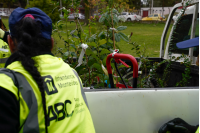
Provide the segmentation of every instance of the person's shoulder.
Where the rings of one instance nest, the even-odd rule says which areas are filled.
[[[11,92],[17,97],[18,89],[15,84],[15,78],[14,71],[4,68],[1,68],[0,71],[0,80],[1,78],[0,87],[1,87]]]

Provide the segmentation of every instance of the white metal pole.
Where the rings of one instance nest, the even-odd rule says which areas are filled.
[[[195,38],[196,27],[197,23],[197,17],[199,5],[197,4],[194,5],[193,18],[192,23],[191,34],[190,39]],[[191,63],[195,63],[195,60],[193,58],[193,52],[194,48],[192,47],[193,48],[189,48],[189,58],[191,62]]]
[[[153,9],[153,0],[152,1],[152,14],[154,14]]]

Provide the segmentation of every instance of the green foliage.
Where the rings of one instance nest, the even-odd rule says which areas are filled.
[[[152,71],[150,73],[150,78],[152,79],[154,78],[157,82],[159,87],[166,87],[168,83],[170,75],[171,69],[170,69],[172,61],[170,60],[162,60],[164,61],[157,63],[159,62],[155,62],[153,66]],[[162,64],[164,64],[167,63],[167,65],[164,70],[164,72],[162,76],[158,75],[157,71]]]
[[[104,24],[104,25],[108,27],[112,27],[112,16],[113,16],[113,21],[114,23],[113,24],[116,25],[118,24],[119,20],[117,16],[119,15],[118,11],[115,9],[111,9],[108,7],[107,6],[105,13],[103,14],[102,15],[100,19],[99,18],[99,22]]]
[[[79,20],[75,19],[73,23],[75,23],[76,27],[69,30],[69,26],[67,26],[68,22],[64,20],[62,21],[58,21],[54,25],[54,29],[53,34],[59,36],[60,40],[64,42],[64,47],[58,47],[56,53],[59,53],[59,57],[60,57],[78,72],[79,75],[82,80],[84,86],[93,86],[96,88],[107,88],[109,83],[107,71],[105,68],[107,55],[113,52],[114,49],[118,48],[119,42],[124,41],[124,44],[128,43],[133,45],[132,50],[135,50],[135,53],[139,56],[140,60],[139,66],[142,73],[138,78],[139,82],[138,87],[146,88],[147,87],[151,87],[151,79],[155,79],[159,87],[166,87],[169,80],[170,73],[172,60],[165,60],[159,63],[151,64],[151,60],[149,60],[147,54],[146,49],[147,51],[145,44],[143,47],[134,42],[131,42],[131,38],[132,34],[128,36],[123,32],[127,27],[118,24],[119,20],[118,19],[118,14],[117,10],[113,8],[113,2],[114,1],[110,0],[108,4],[109,5],[104,11],[104,13],[99,20],[99,26],[94,27],[97,23],[89,21],[88,30],[83,30]],[[186,71],[183,75],[183,80],[176,84],[179,86],[183,85],[189,77],[189,70],[187,65]],[[157,75],[156,71],[164,64],[167,64],[165,68],[162,76]],[[78,59],[82,51],[86,52],[85,53],[81,65],[78,65]],[[69,10],[63,8],[64,15],[66,19],[69,14]],[[111,63],[113,75],[117,72],[113,69],[115,64]],[[87,44],[88,48],[83,50],[82,46],[83,44]],[[113,77],[115,81],[120,80],[116,77]],[[67,30],[63,31],[63,26],[65,26]],[[74,5],[74,9],[78,9],[76,5]],[[105,83],[105,80],[108,80],[107,86]],[[120,69],[124,68],[124,66],[119,66]],[[185,63],[189,64],[187,60]],[[60,22],[66,22],[64,24]]]
[[[191,61],[189,61],[189,58],[187,56],[183,55],[181,55],[180,58],[184,58],[184,61],[180,63],[183,64],[184,64],[185,68],[185,69],[184,73],[182,73],[182,80],[177,83],[176,82],[176,86],[181,86],[182,87],[186,86],[189,82],[188,82],[191,77],[190,75],[191,71]]]
[[[113,9],[111,9],[112,13],[110,12],[110,8],[107,8],[107,10],[104,15],[106,19],[102,22],[107,24],[107,25],[106,27],[102,28],[97,28],[93,27],[93,25],[97,25],[93,22],[87,26],[89,26],[89,30],[82,30],[82,27],[78,19],[75,19],[76,28],[72,30],[68,30],[63,34],[66,34],[67,38],[68,39],[64,39],[61,33],[63,33],[62,29],[63,23],[59,21],[53,25],[54,28],[53,33],[58,35],[61,40],[64,41],[65,46],[63,48],[59,47],[57,49],[56,53],[59,53],[64,61],[68,63],[71,67],[75,68],[83,82],[84,86],[89,86],[93,85],[95,88],[108,87],[103,83],[108,79],[108,75],[107,70],[103,67],[106,65],[106,61],[107,55],[114,51],[113,50],[113,45],[114,41],[115,41],[119,42],[122,38],[124,40],[129,41],[127,36],[124,33],[120,32],[128,27],[124,26],[119,26],[115,32],[116,37],[113,41],[112,30],[107,27],[108,26],[110,26],[117,25],[119,20],[117,16],[118,14],[117,10]],[[79,66],[77,61],[80,55],[81,51],[86,51],[85,52],[85,54],[82,60],[82,64],[80,65]],[[66,19],[69,14],[69,12],[67,9],[63,8],[62,10]],[[83,50],[82,46],[83,44],[87,44],[88,48],[85,50]],[[114,17],[109,13],[116,15]],[[67,29],[67,23],[65,23]],[[74,56],[75,58],[77,60],[74,60]],[[113,64],[112,62],[112,66],[114,66]]]
[[[32,7],[36,7],[40,9],[46,13],[52,20],[53,23],[57,22],[60,18],[59,19],[59,14],[60,14],[58,10],[59,9],[57,5],[54,1],[48,0],[31,0],[33,1],[29,1],[29,5],[26,6],[26,8]]]

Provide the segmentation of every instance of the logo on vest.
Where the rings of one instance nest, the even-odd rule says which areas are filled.
[[[50,95],[57,93],[58,91],[54,83],[54,82],[53,78],[49,75],[43,77],[44,81],[44,89],[45,89],[47,94]]]

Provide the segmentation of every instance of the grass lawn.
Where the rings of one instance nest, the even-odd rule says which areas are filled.
[[[133,34],[131,38],[131,41],[137,43],[135,44],[141,45],[141,49],[144,49],[144,45],[146,49],[145,54],[145,56],[152,57],[159,57],[160,49],[160,45],[161,37],[165,24],[163,23],[159,23],[155,24],[155,23],[148,24],[144,23],[139,23],[127,22],[125,23],[119,23],[119,25],[127,26],[127,29],[121,31],[127,35],[130,35],[132,31],[133,33]],[[131,50],[131,49],[133,46],[122,40],[118,43],[118,45],[120,48],[120,53],[130,54],[136,57],[135,50]],[[57,34],[53,34],[53,37],[56,43],[57,47],[64,47],[64,44],[62,40],[60,40]],[[67,29],[64,25],[63,27],[63,31],[66,31],[66,29],[70,30],[74,30],[75,28],[75,23],[69,23],[68,21],[68,27]],[[7,28],[8,30],[8,19],[2,18],[2,20]],[[88,26],[86,26],[82,25],[83,30],[88,30]],[[66,39],[65,35],[66,34],[62,33],[63,38]],[[93,26],[100,29],[102,27],[98,25],[99,26]]]

